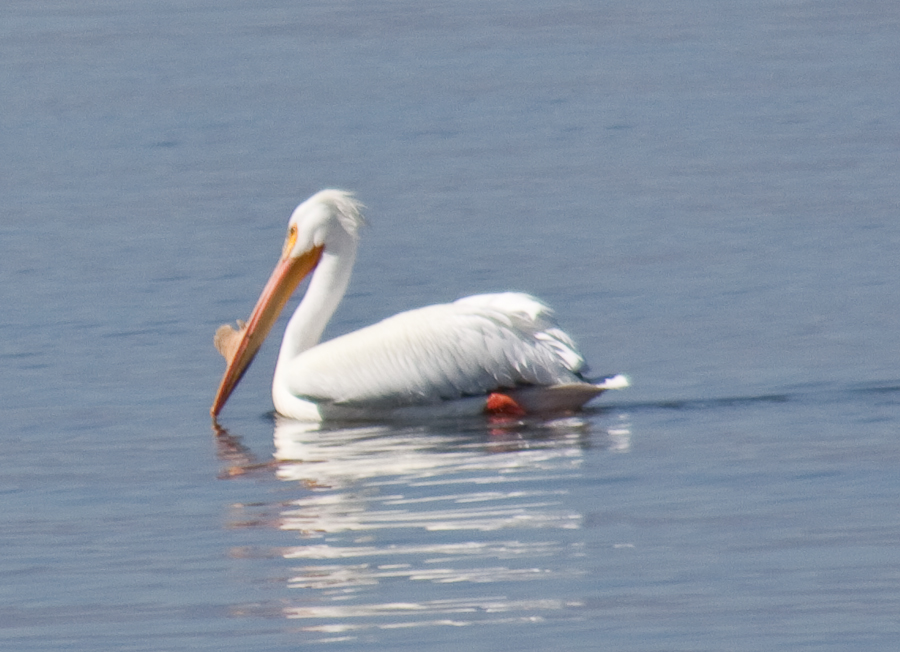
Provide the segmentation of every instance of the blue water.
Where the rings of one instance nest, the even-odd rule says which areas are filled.
[[[548,650],[894,650],[900,637],[900,473],[900,274],[900,8],[889,2],[475,2],[415,3],[311,2],[30,2],[0,8],[0,370],[0,547],[0,647],[5,650]],[[563,419],[307,427],[274,420],[269,392],[276,345],[265,346],[213,431],[207,413],[224,365],[210,342],[218,324],[247,316],[279,252],[288,214],[305,197],[329,185],[352,189],[369,208],[356,274],[327,335],[347,332],[401,310],[481,291],[526,290],[551,303],[597,373],[627,372],[634,386],[599,398],[586,413]]]

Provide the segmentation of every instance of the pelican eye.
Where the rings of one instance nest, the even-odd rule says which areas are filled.
[[[297,227],[295,224],[291,224],[284,244],[282,258],[285,258],[289,256],[295,245],[297,240]]]

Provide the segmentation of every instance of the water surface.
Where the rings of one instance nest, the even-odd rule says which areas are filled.
[[[4,198],[0,228],[0,393],[2,397],[0,645],[15,650],[248,650],[340,649],[893,650],[898,638],[898,342],[900,162],[900,12],[891,2],[772,2],[448,3],[428,8],[413,3],[149,2],[10,2],[0,12],[0,186]],[[289,213],[307,195],[327,186],[354,189],[369,208],[357,271],[327,336],[346,332],[401,310],[482,291],[527,290],[550,303],[597,373],[627,372],[634,387],[602,396],[586,413],[545,420],[331,425],[317,430],[273,419],[269,391],[276,346],[265,346],[213,431],[207,413],[223,366],[210,341],[216,325],[247,315],[278,254]]]

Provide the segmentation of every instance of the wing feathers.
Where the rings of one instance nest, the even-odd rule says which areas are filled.
[[[371,326],[313,347],[292,360],[284,371],[288,389],[295,396],[347,405],[377,405],[382,407],[426,403],[483,394],[496,389],[533,385],[553,385],[583,382],[577,374],[585,363],[571,339],[554,324],[550,309],[531,296],[515,293],[471,296],[449,304],[437,305],[402,313]]]

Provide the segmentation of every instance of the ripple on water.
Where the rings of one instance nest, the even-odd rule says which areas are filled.
[[[535,423],[507,422],[470,424],[467,429],[393,425],[335,428],[278,419],[276,423],[274,476],[300,494],[276,505],[246,506],[233,514],[243,527],[270,527],[297,533],[299,544],[278,549],[276,555],[293,565],[282,579],[289,600],[269,607],[254,605],[236,610],[243,615],[264,613],[302,622],[301,629],[327,641],[352,640],[364,631],[473,625],[539,623],[548,618],[580,619],[584,604],[561,589],[587,574],[580,561],[585,555],[584,516],[571,499],[571,483],[581,481],[585,447],[605,447],[614,452],[629,449],[628,426],[601,429],[585,418],[565,418]],[[254,518],[247,513],[259,509],[278,512],[277,518]],[[231,445],[225,458],[231,465],[238,461]],[[251,468],[261,467],[254,459],[243,460]],[[523,585],[532,587],[524,592],[514,587]]]

